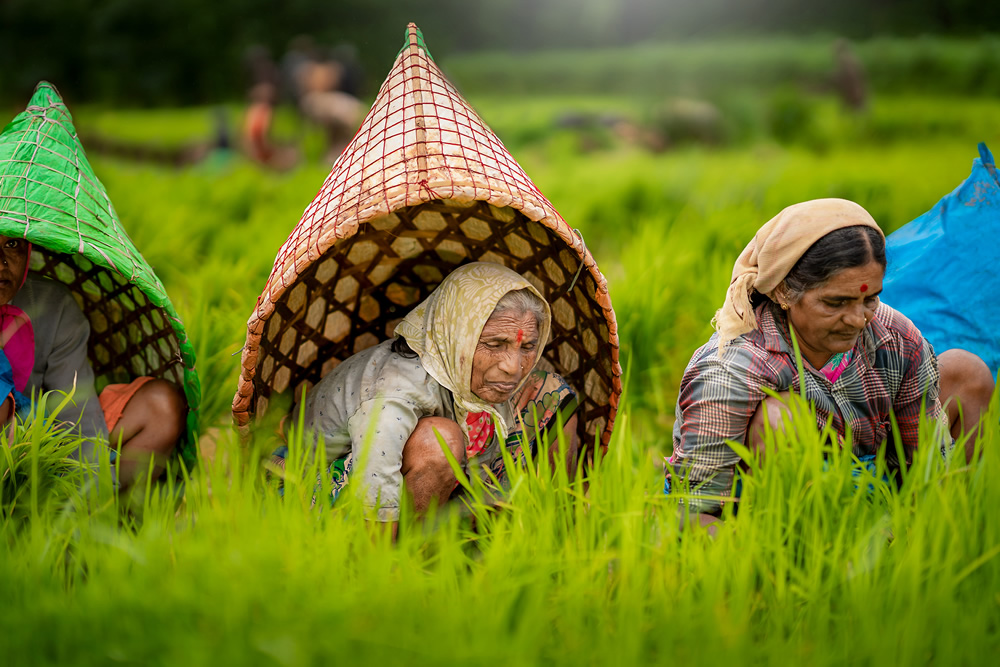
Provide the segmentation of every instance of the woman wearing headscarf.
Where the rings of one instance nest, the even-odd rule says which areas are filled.
[[[30,411],[30,396],[49,391],[74,392],[74,404],[59,416],[85,438],[77,457],[92,461],[111,444],[113,449],[121,448],[122,456],[116,463],[119,481],[124,485],[145,474],[151,457],[160,463],[170,454],[183,431],[187,405],[179,389],[165,380],[142,376],[128,384],[110,384],[98,395],[93,371],[88,357],[89,323],[66,286],[28,273],[31,245],[24,239],[0,235],[0,423],[12,426],[15,416],[25,418]]]
[[[363,486],[364,503],[371,519],[391,523],[398,521],[400,497],[404,488],[412,497],[415,510],[420,514],[433,503],[447,501],[456,487],[456,478],[438,441],[439,434],[457,459],[488,481],[492,473],[502,483],[505,477],[501,448],[506,447],[516,461],[523,456],[522,443],[535,448],[534,436],[556,425],[559,411],[565,420],[568,466],[576,459],[576,394],[559,375],[536,369],[550,335],[551,312],[543,297],[524,277],[501,265],[476,261],[456,269],[397,325],[394,338],[349,357],[323,378],[307,396],[301,407],[305,429],[323,440],[335,498],[351,477]],[[287,447],[277,450],[272,462],[283,468]]]
[[[14,294],[22,287],[27,277],[27,262],[21,267],[13,255],[21,242],[0,236],[0,426],[8,424],[13,427],[13,416],[18,412],[24,413],[28,403],[22,392],[26,390],[34,360],[34,333],[30,320],[23,310],[9,303]],[[11,262],[7,261],[7,254],[12,254]],[[8,432],[9,438],[13,436],[13,428]]]
[[[992,374],[978,357],[962,350],[950,350],[939,357],[906,317],[879,300],[886,264],[885,237],[870,214],[858,204],[841,199],[820,199],[789,206],[763,226],[738,258],[724,304],[715,315],[716,333],[694,354],[682,378],[676,409],[671,465],[675,476],[688,480],[692,497],[684,502],[707,525],[720,513],[723,503],[716,498],[733,496],[739,457],[727,442],[745,443],[757,456],[763,456],[764,422],[780,429],[786,407],[765,390],[781,393],[803,390],[816,409],[818,427],[829,423],[840,439],[851,429],[854,456],[869,461],[884,447],[891,467],[902,465],[889,441],[894,416],[907,460],[918,443],[921,410],[940,424],[941,446],[950,447],[953,437],[974,432],[993,389]],[[799,377],[792,339],[793,329],[801,354],[805,377]],[[673,479],[668,475],[665,491],[669,493]]]

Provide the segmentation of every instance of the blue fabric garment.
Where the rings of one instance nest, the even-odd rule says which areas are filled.
[[[887,238],[887,269],[882,300],[911,319],[938,353],[955,348],[965,349],[979,355],[995,374],[1000,368],[1000,230],[1000,177],[992,155],[984,143],[979,143],[980,157],[974,160],[971,175],[952,192],[940,200],[931,210],[899,229]]]
[[[5,353],[0,348],[0,401],[5,400],[14,390],[13,369]]]

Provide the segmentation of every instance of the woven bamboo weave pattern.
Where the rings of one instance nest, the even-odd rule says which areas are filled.
[[[275,394],[297,393],[315,383],[341,360],[392,335],[397,322],[454,268],[469,261],[501,262],[526,276],[549,300],[553,310],[553,341],[546,351],[546,361],[580,391],[583,407],[582,432],[608,443],[621,390],[617,330],[605,279],[579,236],[562,219],[493,134],[444,77],[428,54],[416,26],[410,25],[407,40],[363,125],[278,253],[273,270],[249,321],[240,382],[233,409],[237,425],[246,430],[252,413],[263,414]]]
[[[165,311],[151,302],[140,289],[119,275],[94,264],[84,257],[49,252],[44,249],[36,249],[32,254],[31,269],[34,273],[66,284],[90,322],[91,332],[89,357],[97,379],[97,391],[102,390],[107,384],[127,382],[138,376],[162,377],[182,386],[184,379],[184,368],[177,339],[167,321]]]
[[[190,409],[188,420],[189,437],[197,428],[197,408],[201,397],[193,350],[182,324],[161,283],[125,232],[100,180],[96,176],[80,144],[69,111],[51,84],[40,83],[27,108],[0,133],[0,234],[27,239],[33,246],[30,270],[67,285],[91,324],[90,359],[97,377],[98,390],[111,383],[128,381],[142,374],[164,378],[183,386]],[[180,454],[190,462],[195,455],[191,436]]]

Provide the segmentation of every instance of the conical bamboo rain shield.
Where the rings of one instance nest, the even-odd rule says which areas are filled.
[[[235,422],[245,434],[253,413],[260,417],[277,394],[291,393],[296,398],[346,357],[392,336],[397,323],[455,267],[471,261],[489,261],[506,265],[528,278],[550,302],[553,314],[553,339],[546,349],[544,362],[565,377],[580,394],[580,429],[586,443],[608,444],[621,390],[617,327],[605,280],[583,242],[542,195],[497,138],[446,79],[431,58],[415,25],[409,24],[406,43],[355,138],[334,165],[329,176],[276,257],[273,270],[249,320],[238,389],[233,406]]]
[[[111,383],[128,382],[139,376],[161,377],[183,387],[189,405],[188,438],[179,453],[190,463],[195,457],[192,435],[196,429],[201,390],[195,370],[194,353],[183,326],[162,285],[125,232],[101,182],[97,178],[78,139],[70,113],[52,85],[40,82],[27,108],[0,132],[0,235],[23,238],[33,243],[30,271],[67,285],[90,324],[89,356],[96,378],[98,392]]]

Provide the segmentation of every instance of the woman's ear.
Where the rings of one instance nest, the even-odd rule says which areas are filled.
[[[771,293],[771,299],[776,303],[784,310],[788,310],[791,304],[786,285],[783,280]]]

